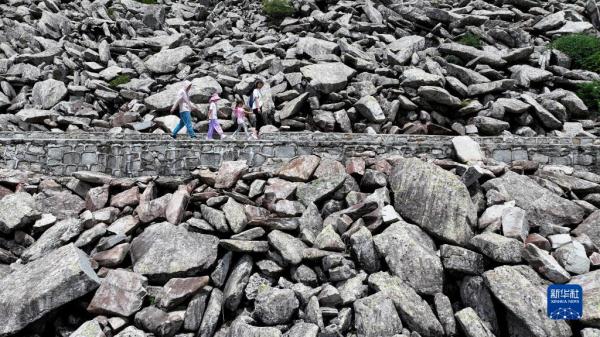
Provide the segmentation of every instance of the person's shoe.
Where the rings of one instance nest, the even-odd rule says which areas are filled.
[[[196,139],[199,137],[195,136],[190,136],[191,139]]]
[[[174,139],[178,139],[176,137],[178,136],[171,134],[170,133],[170,137]]]

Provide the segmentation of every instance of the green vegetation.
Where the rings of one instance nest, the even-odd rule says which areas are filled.
[[[127,75],[120,75],[118,76],[109,82],[109,84],[112,88],[116,88],[120,85],[128,83],[130,81],[130,77]]]
[[[296,11],[292,5],[289,0],[263,0],[262,2],[263,10],[267,15],[273,18],[280,18],[292,15]]]
[[[145,4],[157,4],[157,0],[135,0],[138,2]]]
[[[445,58],[445,60],[449,63],[455,64],[457,65],[461,65],[461,67],[464,63],[460,58],[454,55],[447,55]]]
[[[481,48],[482,45],[480,37],[474,34],[470,33],[466,33],[466,34],[459,38],[457,42],[461,44],[477,48]]]
[[[107,9],[107,13],[110,18],[114,20],[115,18],[115,12],[114,7],[113,9],[112,7]]]
[[[576,93],[579,98],[586,104],[591,111],[596,112],[600,111],[600,81],[592,81],[592,82],[579,85],[579,87]]]
[[[560,51],[568,55],[571,58],[573,67],[596,71],[600,68],[600,38],[591,35],[583,34],[569,34],[555,39],[549,46],[549,47]]]

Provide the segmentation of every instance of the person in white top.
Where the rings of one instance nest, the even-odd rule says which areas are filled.
[[[264,84],[262,80],[256,81],[250,94],[251,95],[250,102],[250,106],[252,110],[253,114],[251,117],[251,122],[256,129],[265,124],[265,121],[262,114],[263,102],[263,98],[261,90],[263,88]]]
[[[175,112],[178,107],[179,111],[180,122],[173,131],[171,135],[175,140],[179,131],[185,126],[187,130],[188,134],[191,138],[196,138],[193,128],[191,114],[192,109],[197,111],[198,109],[190,100],[189,95],[189,91],[192,86],[192,82],[186,80],[183,83],[182,89],[178,90],[177,97],[171,109],[171,113]]]
[[[213,133],[216,131],[219,135],[221,140],[226,138],[219,123],[218,118],[218,112],[217,103],[220,99],[219,94],[215,93],[210,97],[209,104],[209,110],[208,114],[209,122],[209,128],[207,136],[207,139],[212,140]]]

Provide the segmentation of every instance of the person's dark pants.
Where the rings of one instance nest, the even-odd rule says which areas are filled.
[[[256,108],[258,109],[253,109],[253,114],[250,119],[250,122],[257,131],[259,130],[261,126],[268,124],[268,123],[266,119],[264,115],[263,117],[263,112],[262,108]]]
[[[176,137],[179,131],[185,126],[187,130],[188,134],[191,138],[196,138],[193,128],[192,122],[191,115],[190,111],[182,111],[184,112],[180,112],[180,119],[179,123],[173,131],[173,137]]]

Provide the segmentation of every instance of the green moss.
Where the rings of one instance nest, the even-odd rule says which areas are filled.
[[[600,39],[595,36],[584,34],[571,34],[562,36],[554,40],[549,46],[549,47],[560,51],[566,54],[571,58],[573,67],[587,69],[585,66],[596,67],[600,64],[595,60],[599,60],[600,58],[596,54],[600,52]],[[594,59],[587,60],[587,59],[596,55]]]
[[[112,7],[107,9],[107,13],[110,18],[114,20],[115,18],[115,12],[114,7],[113,9]]]
[[[109,84],[112,88],[116,88],[120,85],[128,83],[130,81],[130,77],[127,75],[120,75],[118,76],[109,82]]]
[[[262,3],[263,11],[269,16],[273,18],[280,18],[293,15],[295,10],[289,0],[263,0]]]
[[[454,55],[447,55],[445,58],[445,60],[449,63],[455,64],[458,65],[464,65],[464,62],[458,57]]]
[[[480,37],[474,34],[470,33],[466,33],[461,37],[457,40],[458,43],[469,46],[477,48],[481,48],[482,45]]]
[[[581,84],[576,92],[577,96],[582,100],[595,115],[600,109],[600,81],[591,81],[593,82]]]
[[[461,107],[465,107],[472,103],[474,101],[471,99],[464,99],[466,100],[462,100],[461,103]]]

